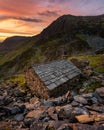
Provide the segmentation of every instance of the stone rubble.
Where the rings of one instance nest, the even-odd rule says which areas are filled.
[[[87,130],[99,130],[99,129],[103,130],[104,128],[104,102],[104,97],[103,93],[104,87],[95,89],[95,92],[91,93],[84,93],[80,95],[73,95],[73,97],[71,97],[71,92],[69,92],[65,95],[61,97],[57,98],[51,98],[46,101],[45,101],[34,96],[30,95],[30,97],[29,98],[28,93],[23,93],[18,89],[17,91],[17,87],[5,87],[5,89],[0,88],[0,92],[3,91],[0,95],[0,130],[10,129],[11,130],[51,130],[49,129],[56,130],[82,130],[80,129]],[[11,89],[12,93],[12,94],[7,92]],[[28,102],[26,99],[27,95],[29,100]],[[92,101],[96,98],[96,102]],[[99,103],[99,97],[101,101]],[[100,96],[95,96],[98,95]]]
[[[93,72],[92,68],[88,67],[87,66],[86,71],[84,68],[84,74],[87,78],[87,81],[85,77],[85,79],[82,83],[83,87],[77,88],[80,90],[78,91],[69,91],[64,95],[60,97],[56,98],[50,98],[47,100],[41,99],[31,94],[30,90],[22,91],[21,88],[17,86],[19,85],[13,84],[9,85],[5,84],[1,85],[0,88],[0,130],[104,130],[104,78],[104,74],[98,74],[94,72],[91,73],[93,74],[89,74],[87,70],[91,69]],[[94,81],[100,81],[101,83],[101,87],[99,88],[95,88],[93,92],[86,92],[85,90],[89,84],[90,84]]]

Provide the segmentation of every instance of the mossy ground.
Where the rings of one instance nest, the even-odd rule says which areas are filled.
[[[16,83],[19,85],[17,86],[24,87],[25,83],[25,75],[23,74],[18,74],[20,75],[16,75],[6,79],[5,82],[7,83],[11,82]]]
[[[99,72],[104,73],[104,55],[98,54],[100,55],[95,55],[97,54],[93,55],[84,55],[76,56],[68,57],[69,60],[73,58],[75,58],[79,60],[87,60],[91,63],[89,65],[93,67],[96,72]]]
[[[97,82],[95,82],[88,86],[85,90],[86,93],[93,92],[98,88],[102,87],[101,86],[101,82],[95,81]]]
[[[25,43],[15,50],[12,51],[5,54],[0,55],[0,65],[2,65],[7,62],[11,61],[17,56],[21,54],[27,50],[27,49],[31,48],[31,47],[33,43],[31,40],[28,44]]]
[[[81,34],[77,34],[76,37],[84,41],[87,41],[87,37],[86,36]]]

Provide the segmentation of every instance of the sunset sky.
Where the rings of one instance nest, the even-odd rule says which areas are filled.
[[[46,27],[54,20],[58,17],[64,14],[81,15],[97,15],[104,14],[104,0],[0,0],[0,41],[1,41],[7,37],[15,35],[19,35],[30,36],[35,35],[39,33]]]

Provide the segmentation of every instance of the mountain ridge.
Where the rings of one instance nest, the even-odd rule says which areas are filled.
[[[98,16],[84,16],[75,16],[65,15],[60,17],[53,22],[45,29],[38,35],[33,37],[29,38],[29,41],[22,43],[24,44],[17,49],[18,50],[12,50],[14,51],[9,53],[11,54],[1,57],[0,58],[0,68],[1,74],[6,75],[11,75],[16,73],[24,70],[28,67],[29,67],[33,64],[40,63],[44,62],[58,59],[62,58],[62,55],[66,55],[70,56],[73,55],[77,55],[89,52],[94,52],[96,48],[92,51],[93,48],[92,48],[88,42],[89,39],[88,36],[92,36],[104,39],[104,15]],[[99,42],[96,42],[97,46],[99,45]],[[104,44],[102,43],[100,46],[101,46]],[[90,38],[90,42],[92,41]],[[92,42],[92,44],[96,44],[94,43]],[[24,48],[25,46],[25,50]],[[5,69],[5,73],[4,71]]]
[[[95,19],[96,21],[94,22],[99,22],[104,16],[104,14],[101,15],[95,16],[78,16],[68,15],[64,15],[58,18],[54,21],[46,28],[40,33],[41,37],[45,37],[47,38],[49,36],[53,35],[54,32],[56,35],[57,31],[58,33],[61,32],[59,33],[64,32],[68,32],[72,29],[73,32],[73,29],[77,29],[75,28],[77,27],[79,26],[80,27],[83,21],[86,25],[84,26],[88,25],[88,23],[92,21],[93,23]],[[52,31],[54,30],[50,30],[54,28],[56,30]],[[75,24],[77,26],[75,27]],[[72,26],[74,25],[74,27]],[[77,28],[79,29],[81,28]],[[62,29],[64,30],[61,30]]]

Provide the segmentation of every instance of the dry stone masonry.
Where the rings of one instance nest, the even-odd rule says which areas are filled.
[[[27,84],[29,84],[31,90],[38,93],[38,95],[45,98],[51,96],[59,96],[58,94],[62,95],[66,93],[68,89],[70,89],[69,85],[73,79],[81,74],[81,72],[71,61],[63,60],[57,60],[59,61],[54,61],[49,63],[38,65],[36,65],[30,70],[26,73]],[[44,94],[45,92],[45,96]]]

